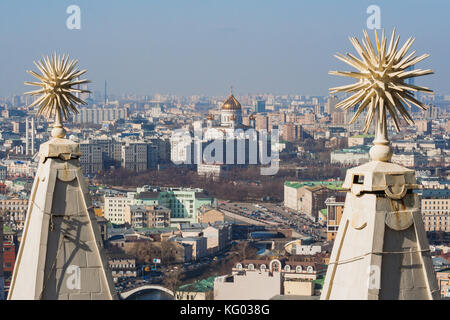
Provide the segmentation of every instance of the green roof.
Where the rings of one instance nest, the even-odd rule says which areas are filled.
[[[324,283],[324,279],[325,278],[321,277],[315,280],[313,280],[314,283],[317,289],[319,289],[323,288]]]
[[[320,212],[322,215],[327,216],[327,209],[321,209]]]
[[[368,153],[368,152],[371,147],[370,146],[362,145],[358,145],[360,146],[355,146],[338,150],[333,151],[333,152],[342,153]]]
[[[303,182],[293,181],[285,181],[284,185],[288,187],[296,188],[297,189],[306,186],[312,187],[317,186],[324,186],[330,189],[335,190],[340,190],[342,185],[343,181],[307,181]]]
[[[352,138],[374,138],[374,135],[372,134],[359,134],[361,135],[356,135],[350,137]]]
[[[183,285],[179,287],[179,291],[192,292],[205,292],[210,291],[214,289],[214,279],[218,276],[211,276],[211,277],[195,282],[195,283]]]

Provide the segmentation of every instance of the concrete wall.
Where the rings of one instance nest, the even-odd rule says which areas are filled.
[[[299,209],[298,206],[298,200],[300,196],[300,189],[291,187],[285,185],[284,188],[284,206],[288,208],[296,211]]]
[[[310,281],[284,281],[284,295],[295,295],[308,296],[312,296],[314,293],[314,282]]]

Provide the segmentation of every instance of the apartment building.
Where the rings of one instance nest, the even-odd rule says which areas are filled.
[[[134,193],[130,193],[126,196],[104,196],[104,217],[112,223],[117,224],[123,224],[126,222],[125,215],[125,211],[126,207],[133,204]]]
[[[131,143],[127,143],[122,146],[122,151],[121,164],[123,168],[127,169],[132,171],[139,172],[147,170],[148,162],[148,156],[147,143],[139,142],[135,142]]]
[[[314,181],[312,182],[298,182],[286,181],[284,185],[284,205],[291,209],[307,215],[316,220],[318,219],[319,210],[326,208],[325,201],[328,197],[335,195],[340,188],[341,182]]]
[[[188,237],[184,238],[180,237],[175,237],[170,240],[181,244],[183,244],[191,246],[192,250],[192,259],[194,260],[198,260],[208,255],[207,244],[207,239],[204,237]]]
[[[425,166],[427,163],[427,157],[418,152],[408,151],[404,152],[394,153],[392,157],[391,162],[408,168],[412,168]]]
[[[202,189],[180,188],[174,188],[170,187],[164,188],[138,188],[136,198],[133,204],[138,205],[159,205],[165,207],[170,210],[171,214],[170,219],[170,224],[175,227],[182,223],[197,223],[199,208],[205,205],[211,206],[214,200],[214,198],[204,193]]]
[[[368,162],[370,157],[368,152],[369,148],[368,146],[353,146],[355,147],[346,148],[339,150],[335,150],[330,153],[330,162],[333,164],[351,165],[356,166]]]
[[[73,122],[78,123],[86,123],[101,124],[105,121],[113,121],[121,119],[128,119],[128,112],[127,108],[117,108],[119,107],[111,108],[105,108],[95,107],[93,108],[80,108],[79,112],[73,116]]]
[[[335,196],[325,199],[326,209],[326,215],[327,237],[327,241],[331,241],[335,239],[337,234],[339,225],[344,211],[345,194],[341,192]]]
[[[80,143],[80,150],[82,154],[80,158],[80,163],[82,168],[83,174],[87,175],[90,174],[100,173],[103,169],[103,154],[101,145],[87,141],[89,142],[84,142]]]
[[[28,199],[14,197],[14,198],[0,200],[0,210],[4,212],[5,218],[4,216],[5,221],[13,222],[17,224],[18,227],[23,228],[25,220],[28,206]]]
[[[165,228],[170,226],[170,210],[162,206],[152,205],[154,206],[136,205],[131,205],[125,207],[125,221],[130,224],[134,228]]]
[[[423,219],[426,232],[427,231],[439,231],[450,232],[450,189],[425,189],[422,191],[421,204],[422,217]]]
[[[128,278],[135,278],[137,275],[136,258],[122,254],[116,254],[110,256],[108,260],[109,267],[112,273],[113,279],[116,283],[119,279]]]

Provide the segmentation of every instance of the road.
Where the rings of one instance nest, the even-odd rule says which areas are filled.
[[[312,218],[306,216],[285,208],[281,204],[265,203],[253,203],[231,202],[221,202],[219,205],[219,209],[223,211],[226,215],[237,220],[256,225],[285,227],[293,229],[293,237],[298,237],[311,236],[317,241],[321,240],[324,235],[324,227],[312,220]]]

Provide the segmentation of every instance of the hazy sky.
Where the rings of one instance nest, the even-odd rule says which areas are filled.
[[[417,38],[412,48],[419,54],[430,53],[431,57],[420,63],[418,68],[433,68],[436,74],[416,80],[416,83],[431,87],[438,93],[450,93],[450,2],[427,0],[370,1],[354,0],[328,1],[322,0],[133,0],[38,0],[0,0],[0,96],[20,94],[29,89],[22,82],[33,78],[26,73],[26,69],[36,69],[31,61],[53,52],[68,53],[79,60],[80,67],[88,69],[87,77],[93,81],[89,89],[103,91],[105,78],[111,93],[121,94],[126,92],[139,94],[168,93],[184,95],[196,94],[219,95],[227,94],[231,83],[236,94],[249,93],[301,94],[326,95],[329,87],[349,82],[327,74],[328,70],[351,70],[332,56],[337,52],[355,52],[347,38],[351,35],[361,38],[368,16],[366,10],[369,5],[376,4],[381,8],[381,27],[390,33],[395,25],[401,37],[401,45],[411,34]],[[81,7],[81,30],[70,30],[65,26],[68,15],[65,10],[71,3]]]

